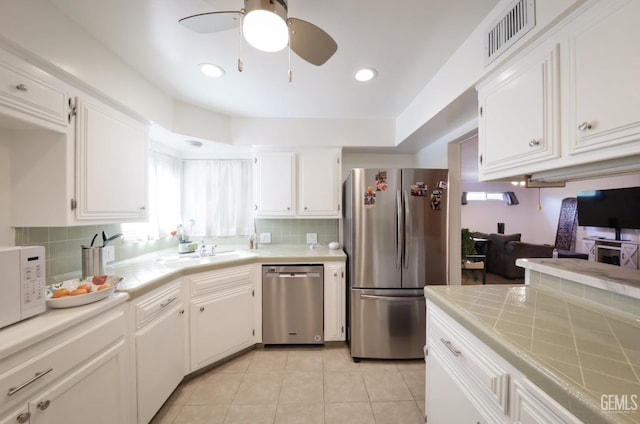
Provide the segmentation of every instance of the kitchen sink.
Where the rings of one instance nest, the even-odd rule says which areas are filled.
[[[172,255],[157,259],[158,262],[166,266],[174,268],[179,268],[198,265],[203,265],[217,263],[232,260],[246,258],[251,256],[251,254],[245,252],[233,250],[222,250],[216,252],[215,256],[202,256],[198,253]]]

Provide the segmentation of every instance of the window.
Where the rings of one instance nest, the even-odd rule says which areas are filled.
[[[514,192],[510,191],[506,192],[462,192],[462,205],[466,205],[470,201],[492,201],[490,200],[506,201],[508,205],[515,205],[520,204]]]
[[[252,166],[250,160],[184,160],[151,150],[149,160],[149,223],[122,224],[121,228],[126,240],[134,242],[157,239],[168,236],[181,222],[188,236],[223,236],[246,235],[253,233],[252,192]]]

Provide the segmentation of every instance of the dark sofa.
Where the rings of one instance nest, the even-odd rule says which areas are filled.
[[[487,239],[488,243],[477,246],[477,249],[483,249],[477,253],[486,254],[486,262],[487,272],[497,274],[509,279],[524,278],[524,269],[515,265],[516,258],[551,258],[553,254],[554,246],[550,245],[533,244],[520,241],[522,234],[488,234],[476,233],[476,237]],[[559,249],[559,258],[575,258],[585,259],[589,258],[586,254]]]

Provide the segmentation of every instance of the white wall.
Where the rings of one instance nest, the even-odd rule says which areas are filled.
[[[342,180],[346,179],[351,169],[356,168],[410,168],[417,167],[414,155],[406,154],[378,153],[369,153],[347,152],[343,151],[342,158]]]
[[[476,191],[497,192],[514,191],[519,201],[519,205],[509,205],[504,201],[469,201],[467,205],[463,205],[461,211],[461,228],[468,228],[473,231],[478,231],[488,233],[497,233],[497,222],[505,222],[505,234],[521,233],[523,241],[539,244],[553,244],[555,236],[555,227],[553,236],[549,240],[547,232],[540,231],[541,226],[546,226],[545,222],[546,218],[537,208],[537,190],[517,187],[509,183],[476,183],[462,182],[463,191]]]
[[[20,47],[28,51],[47,63],[60,69],[102,93],[136,111],[148,119],[170,128],[172,119],[172,99],[130,67],[59,11],[50,1],[42,0],[17,1],[9,0],[0,0],[0,40]]]
[[[0,129],[0,246],[13,246],[15,243],[14,229],[10,226],[10,211],[11,207],[10,200],[10,146],[2,129]]]

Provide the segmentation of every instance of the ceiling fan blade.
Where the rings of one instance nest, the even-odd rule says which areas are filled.
[[[288,18],[289,31],[290,37],[290,48],[303,59],[315,65],[319,66],[325,63],[337,50],[337,44],[333,38],[323,30],[313,24],[303,20],[294,18]]]
[[[240,18],[244,12],[241,11],[223,11],[219,12],[211,12],[194,15],[183,18],[177,21],[185,27],[193,31],[200,33],[208,33],[224,31],[238,27],[240,23]]]

